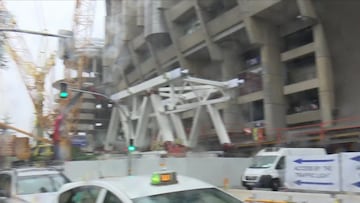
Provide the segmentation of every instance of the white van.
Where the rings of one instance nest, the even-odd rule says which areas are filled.
[[[262,188],[271,188],[274,192],[284,185],[283,184],[285,173],[285,160],[286,156],[302,155],[325,155],[326,153],[325,148],[286,148],[273,147],[260,150],[253,159],[252,164],[246,169],[242,178],[242,185],[246,188],[250,190],[255,187]]]

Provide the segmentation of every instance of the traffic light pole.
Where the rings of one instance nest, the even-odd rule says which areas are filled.
[[[135,151],[134,140],[135,139],[131,138],[129,139],[128,154],[128,175],[132,175],[132,152]]]
[[[76,92],[86,93],[89,94],[101,96],[109,100],[110,100],[112,99],[108,96],[104,94],[92,91],[85,90],[73,88],[72,87],[68,87],[69,90]]]
[[[72,97],[67,105],[62,110],[60,114],[56,119],[54,127],[54,131],[53,140],[55,148],[55,159],[60,160],[66,160],[67,158],[62,156],[61,150],[67,150],[65,149],[61,149],[60,144],[60,138],[62,133],[61,131],[61,127],[64,123],[63,124],[63,120],[65,120],[68,113],[70,111],[80,98],[83,93],[84,93],[101,96],[109,100],[111,99],[106,95],[101,93],[86,90],[71,88],[73,87],[68,87],[67,83],[60,83],[60,98],[64,99],[68,97],[67,91],[70,90],[78,93],[73,97]]]
[[[54,34],[50,33],[42,32],[27,30],[20,29],[6,28],[0,28],[0,32],[15,32],[31,34],[35,35],[39,35],[51,37],[64,38],[69,38],[73,36],[64,35]]]
[[[132,152],[130,151],[128,151],[128,174],[129,176],[132,175]]]
[[[66,148],[62,148],[61,149],[60,144],[62,133],[62,127],[60,126],[64,125],[63,121],[65,120],[67,116],[70,111],[74,106],[80,98],[82,94],[83,93],[79,92],[73,97],[71,99],[67,105],[62,109],[60,113],[55,120],[54,129],[53,139],[53,143],[55,148],[54,153],[55,151],[55,159],[58,160],[67,160],[67,158],[71,155],[65,156],[61,155],[63,154],[62,151],[67,152],[65,151],[69,152]]]

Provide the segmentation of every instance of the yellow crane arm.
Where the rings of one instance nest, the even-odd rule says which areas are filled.
[[[38,122],[40,127],[43,128],[45,121],[43,113],[44,92],[45,90],[44,85],[45,81],[45,77],[50,70],[55,64],[55,55],[53,54],[48,58],[44,61],[39,62],[41,63],[45,63],[38,66],[34,63],[30,52],[21,33],[13,32],[4,32],[4,47],[7,52],[13,60],[16,63],[22,79],[27,89],[27,91],[34,105]],[[6,28],[17,28],[17,24],[15,19],[10,13],[5,6],[4,1],[0,0],[0,10],[4,15],[4,19],[1,25]],[[45,54],[45,51],[41,52]]]
[[[86,48],[87,46],[91,44],[91,38],[94,21],[96,2],[97,1],[89,0],[76,0],[75,10],[73,18],[73,31],[75,39],[75,48],[78,49]]]
[[[52,141],[48,139],[41,137],[33,135],[33,134],[20,129],[9,125],[5,123],[0,122],[0,126],[4,128],[11,129],[28,136],[33,138],[37,140],[38,141],[40,141],[46,143],[52,144]]]
[[[21,33],[13,32],[4,32],[4,34],[5,40],[12,49],[16,52],[17,52],[18,58],[13,60],[16,60],[14,61],[20,60],[22,67],[27,74],[31,75],[36,72],[36,67],[34,63],[33,62],[33,58],[29,50]],[[1,24],[2,27],[7,28],[14,28],[14,29],[18,28],[17,23],[15,19],[8,10],[5,5],[4,1],[0,0],[0,10],[3,14],[4,15],[3,19],[4,19],[2,23]]]

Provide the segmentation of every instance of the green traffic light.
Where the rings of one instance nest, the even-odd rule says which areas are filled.
[[[68,84],[64,82],[62,82],[59,84],[60,88],[60,95],[59,93],[60,98],[67,98],[69,95],[67,90]]]
[[[68,92],[60,92],[60,98],[67,98],[68,96]]]
[[[134,139],[132,138],[129,139],[128,151],[131,152],[135,151],[136,149],[136,147],[134,145]]]
[[[128,146],[128,151],[130,151],[131,152],[136,150],[136,147],[132,145]]]

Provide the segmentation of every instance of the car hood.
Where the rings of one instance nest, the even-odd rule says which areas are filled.
[[[55,200],[57,192],[52,192],[50,193],[43,193],[33,194],[21,195],[17,195],[18,198],[24,200],[28,202],[40,202],[38,203],[47,202],[53,202]]]

